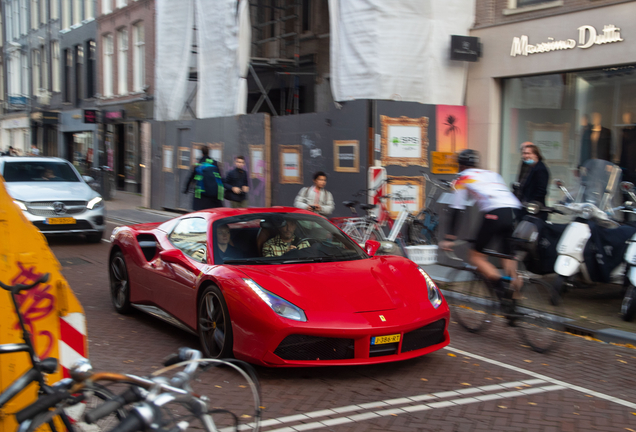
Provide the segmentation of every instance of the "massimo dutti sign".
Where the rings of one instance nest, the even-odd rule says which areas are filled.
[[[542,42],[535,44],[530,44],[528,35],[523,35],[519,37],[514,37],[513,40],[510,54],[513,58],[519,55],[527,56],[531,54],[544,53],[561,50],[565,50],[577,48],[587,49],[595,45],[599,45],[623,41],[620,34],[620,29],[612,24],[604,26],[601,33],[597,32],[596,28],[589,25],[585,25],[578,27],[578,46],[576,40],[572,39],[559,40],[549,37],[547,42]]]

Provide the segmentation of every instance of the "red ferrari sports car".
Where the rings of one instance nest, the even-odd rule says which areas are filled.
[[[380,244],[369,240],[365,250],[326,219],[313,213],[295,208],[278,207],[241,209],[221,208],[195,212],[165,222],[118,227],[111,236],[112,246],[109,259],[110,288],[114,308],[120,313],[127,313],[136,308],[198,335],[205,355],[212,358],[234,357],[256,364],[274,367],[284,366],[354,365],[396,361],[421,356],[440,349],[449,343],[448,325],[450,315],[448,306],[434,281],[412,261],[398,256],[374,256]]]

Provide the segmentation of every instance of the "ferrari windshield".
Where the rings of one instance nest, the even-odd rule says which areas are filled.
[[[69,163],[58,161],[28,161],[10,162],[6,161],[4,165],[3,176],[6,182],[81,182]]]
[[[344,261],[362,259],[368,257],[362,249],[328,221],[313,215],[290,213],[260,213],[230,217],[215,221],[212,230],[214,264],[250,265],[257,264],[283,264]]]

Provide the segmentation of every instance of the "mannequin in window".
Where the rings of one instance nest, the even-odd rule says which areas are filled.
[[[592,124],[589,133],[589,145],[586,141],[586,137],[585,132],[582,140],[580,165],[583,165],[588,159],[600,159],[608,161],[611,161],[611,132],[608,128],[602,127],[602,117],[600,113],[596,112],[592,114]]]
[[[636,179],[636,125],[630,112],[625,112],[622,117],[623,122],[626,126],[622,129],[621,148],[620,160],[619,164],[623,171],[623,179],[627,181],[634,182]]]

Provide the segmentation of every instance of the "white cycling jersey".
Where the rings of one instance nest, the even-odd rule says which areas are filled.
[[[471,168],[463,171],[459,174],[459,178],[455,180],[454,185],[456,192],[450,205],[451,208],[462,209],[466,207],[464,203],[470,198],[475,199],[481,212],[486,213],[499,208],[520,208],[521,204],[518,199],[514,196],[506,186],[502,177],[497,173],[491,171],[480,169]]]

